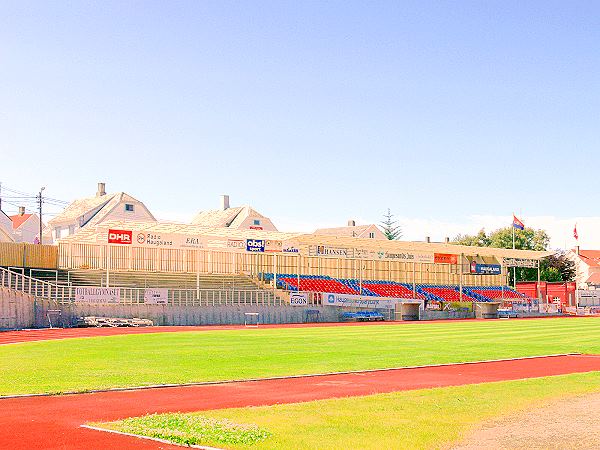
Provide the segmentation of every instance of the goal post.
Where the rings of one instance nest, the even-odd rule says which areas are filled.
[[[244,326],[247,327],[254,328],[258,328],[260,320],[258,312],[245,312],[244,315]]]

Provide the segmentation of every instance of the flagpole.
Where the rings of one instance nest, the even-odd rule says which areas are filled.
[[[514,223],[515,217],[513,212],[512,236],[512,240],[513,250],[515,250],[515,228]],[[517,266],[513,267],[513,286],[516,291],[516,267]]]

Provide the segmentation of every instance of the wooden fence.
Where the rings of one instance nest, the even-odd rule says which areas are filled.
[[[50,245],[40,245],[25,243],[0,243],[0,266],[9,267],[11,266],[33,268],[50,269],[58,269],[58,246]]]

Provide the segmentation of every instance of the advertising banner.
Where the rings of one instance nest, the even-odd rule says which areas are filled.
[[[503,258],[503,265],[506,267],[516,267],[533,268],[537,268],[539,265],[539,261],[535,260],[515,258]]]
[[[293,306],[308,306],[308,293],[291,293],[290,296],[290,305]]]
[[[458,264],[458,255],[452,254],[448,254],[434,253],[434,263],[452,264],[454,265]]]
[[[168,303],[168,288],[146,288],[144,292],[144,304],[162,304],[164,305]]]
[[[354,258],[354,249],[341,247],[333,247],[321,245],[313,245],[309,247],[309,256],[333,257],[338,258]]]
[[[394,309],[396,304],[398,303],[397,299],[392,299],[377,297],[369,297],[356,295],[329,293],[322,293],[323,306],[348,307],[368,308],[381,309]]]
[[[96,303],[118,303],[120,298],[120,288],[96,287],[75,287],[75,302]]]
[[[501,266],[496,264],[479,264],[474,261],[470,263],[470,274],[481,275],[501,275]]]
[[[426,263],[434,263],[434,254],[432,253],[406,252],[402,251],[377,251],[377,257],[382,260],[386,260],[403,262]]]
[[[141,232],[137,232],[130,230],[111,230],[108,230],[108,243],[119,244],[132,244],[136,246],[149,247],[191,248],[205,248],[205,242],[204,238],[198,236],[184,235],[171,233]]]
[[[246,249],[246,241],[244,240],[235,240],[229,239],[231,240],[227,240],[227,248],[231,250],[241,251],[245,251]]]
[[[132,231],[128,230],[108,229],[108,243],[113,244],[119,244],[132,245]]]
[[[266,240],[265,243],[265,252],[282,252],[283,245],[281,240]]]
[[[300,247],[298,242],[296,241],[288,241],[282,243],[282,252],[285,253],[290,253],[299,254],[300,252]]]
[[[246,242],[246,251],[249,252],[265,252],[265,240],[261,239],[247,239]]]

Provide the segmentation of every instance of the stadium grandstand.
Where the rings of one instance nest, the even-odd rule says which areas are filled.
[[[518,293],[507,285],[509,268],[514,266],[539,267],[539,261],[553,252],[543,252],[462,246],[449,243],[394,241],[373,237],[368,227],[362,229],[364,237],[353,237],[347,230],[313,233],[281,232],[208,224],[216,214],[201,214],[203,225],[141,220],[112,220],[108,217],[97,224],[89,224],[58,240],[57,245],[0,243],[1,285],[53,303],[47,306],[48,310],[61,310],[63,315],[102,315],[111,311],[130,317],[146,317],[163,324],[181,324],[244,323],[244,314],[259,313],[269,323],[310,320],[339,320],[351,307],[370,307],[391,310],[387,317],[392,317],[398,303],[420,302],[421,308],[432,306],[441,310],[443,306],[483,303],[516,302],[532,303],[535,297]],[[244,207],[226,220],[240,216],[239,223],[244,227],[259,214]],[[323,302],[335,295],[337,309]],[[183,308],[176,313],[162,309],[168,306]],[[129,305],[129,309],[113,309],[118,304]],[[106,303],[111,307],[102,309],[97,305]],[[292,306],[306,306],[305,311]]]
[[[58,264],[61,269],[79,269],[115,272],[148,272],[244,275],[260,281],[272,281],[264,278],[263,274],[272,274],[274,286],[290,290],[353,291],[353,283],[361,286],[361,290],[377,295],[385,293],[403,298],[417,293],[452,299],[458,294],[496,298],[514,292],[506,288],[508,267],[525,260],[535,263],[552,252],[543,252],[462,246],[443,243],[394,241],[300,233],[289,233],[259,230],[242,230],[173,223],[160,223],[121,221],[107,221],[96,227],[86,227],[75,234],[61,239],[58,244]]]

